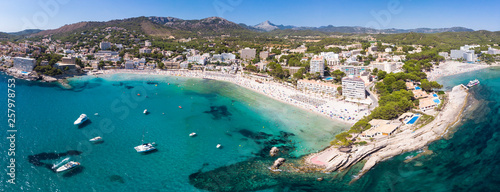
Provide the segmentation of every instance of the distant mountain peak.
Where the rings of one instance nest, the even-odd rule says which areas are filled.
[[[270,31],[275,30],[280,28],[276,25],[272,23],[268,20],[265,21],[254,26],[252,27],[266,31]]]

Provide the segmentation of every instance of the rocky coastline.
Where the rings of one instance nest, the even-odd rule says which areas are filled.
[[[348,169],[352,166],[361,161],[366,161],[358,176],[362,175],[374,167],[377,163],[406,152],[418,150],[423,148],[432,142],[444,136],[452,126],[456,125],[459,121],[463,111],[466,106],[468,95],[468,90],[464,86],[460,85],[454,87],[451,92],[447,93],[449,98],[441,112],[436,117],[434,121],[422,127],[415,130],[403,130],[394,135],[363,146],[354,146],[348,151],[341,150],[336,146],[332,146],[318,153],[307,155],[304,159],[304,167],[308,167],[316,169],[320,168],[322,172],[329,172],[340,171]],[[326,160],[326,164],[320,165],[313,161],[318,158]]]

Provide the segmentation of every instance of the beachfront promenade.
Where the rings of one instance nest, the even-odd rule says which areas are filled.
[[[261,80],[257,81],[248,75],[238,74],[237,75],[219,72],[205,71],[207,72],[182,70],[175,71],[153,70],[145,71],[120,69],[118,70],[105,70],[101,72],[104,74],[125,73],[144,74],[154,75],[177,76],[196,78],[201,78],[217,80],[233,83],[283,102],[299,107],[303,109],[323,115],[334,120],[337,120],[349,124],[353,124],[364,116],[370,114],[366,106],[354,103],[346,102],[336,98],[310,93],[305,93],[292,87],[278,82]]]

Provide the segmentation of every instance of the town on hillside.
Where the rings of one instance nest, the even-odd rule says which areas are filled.
[[[216,74],[223,75],[224,79],[242,77],[250,79],[251,83],[238,80],[238,84],[249,87],[290,103],[354,125],[349,132],[340,133],[331,144],[338,145],[364,144],[380,137],[390,136],[398,129],[410,127],[432,121],[432,117],[441,108],[445,94],[439,90],[442,86],[430,79],[442,75],[438,69],[441,63],[451,62],[475,65],[498,61],[500,56],[499,44],[483,45],[466,45],[445,51],[432,46],[416,44],[405,45],[396,43],[386,43],[371,35],[351,36],[334,35],[329,37],[296,37],[292,40],[278,43],[265,41],[261,43],[256,42],[240,41],[227,35],[216,38],[179,38],[171,37],[160,39],[118,27],[108,27],[89,30],[66,37],[53,37],[49,35],[12,41],[2,41],[0,45],[1,70],[18,78],[51,82],[73,76],[102,74],[108,71],[189,73]],[[275,96],[279,89],[273,86],[282,86],[293,89],[293,94],[288,90],[282,90],[281,95]]]

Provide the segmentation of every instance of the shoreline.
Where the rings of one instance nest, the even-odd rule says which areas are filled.
[[[332,146],[318,153],[309,155],[304,158],[305,166],[318,167],[322,167],[324,172],[342,171],[348,169],[353,165],[361,161],[365,161],[364,165],[357,176],[350,182],[354,182],[380,162],[404,153],[417,150],[429,145],[432,142],[444,137],[451,127],[455,126],[459,123],[467,104],[469,96],[469,92],[460,85],[453,88],[449,93],[449,98],[443,109],[432,122],[418,129],[406,129],[398,130],[395,135],[379,139],[364,146],[354,146],[351,151],[346,153],[340,152],[336,146]],[[326,162],[319,161],[326,159]]]
[[[87,76],[95,75],[98,76],[102,75],[125,74],[139,74],[171,76],[202,79],[207,79],[228,82],[254,92],[268,97],[285,104],[293,106],[320,116],[326,117],[336,123],[341,123],[344,125],[352,126],[356,122],[364,116],[369,114],[368,109],[357,111],[361,108],[355,104],[339,100],[329,97],[322,97],[315,95],[303,93],[303,92],[282,84],[269,81],[262,81],[258,82],[253,78],[239,74],[236,75],[217,72],[185,71],[165,71],[161,70],[147,71],[125,70],[119,69],[121,70],[106,70],[98,74],[88,74]],[[314,102],[315,101],[323,101],[324,103],[318,107],[306,101]],[[300,100],[290,97],[299,96]],[[349,116],[351,119],[347,120]]]
[[[366,161],[360,172],[353,181],[356,180],[375,166],[378,162],[383,161],[406,152],[418,150],[438,139],[444,137],[450,128],[456,126],[459,122],[467,103],[469,92],[459,85],[454,87],[452,91],[448,93],[450,99],[445,104],[442,111],[438,114],[434,120],[425,126],[415,130],[398,130],[396,135],[377,140],[364,146],[354,146],[350,153],[340,152],[336,146],[331,146],[324,149],[317,153],[312,153],[304,156],[301,167],[319,170],[323,169],[323,172],[329,172],[346,170],[361,161]],[[126,74],[141,74],[202,79],[207,79],[228,82],[268,97],[285,104],[292,105],[305,111],[324,116],[337,123],[342,123],[346,125],[353,125],[358,119],[348,121],[329,115],[310,103],[302,102],[290,97],[292,95],[301,95],[311,99],[320,99],[335,103],[334,98],[317,97],[313,95],[308,95],[303,92],[282,84],[268,81],[262,81],[256,82],[253,78],[239,74],[227,74],[219,72],[185,71],[172,71],[154,70],[148,71],[126,70],[121,69],[119,70],[105,70],[98,74],[88,74],[71,77],[76,78],[95,75],[97,77],[103,75]],[[328,159],[328,162],[322,164],[314,159],[320,157]],[[471,71],[482,69],[490,66],[471,67]],[[463,73],[469,71],[462,71],[452,74],[447,74],[440,77]]]
[[[484,64],[474,64],[466,63],[455,61],[446,61],[441,63],[437,66],[433,66],[432,70],[430,72],[426,72],[428,80],[431,81],[435,81],[443,77],[455,75],[474,71],[496,66],[500,66],[500,63],[490,64],[492,65]]]

